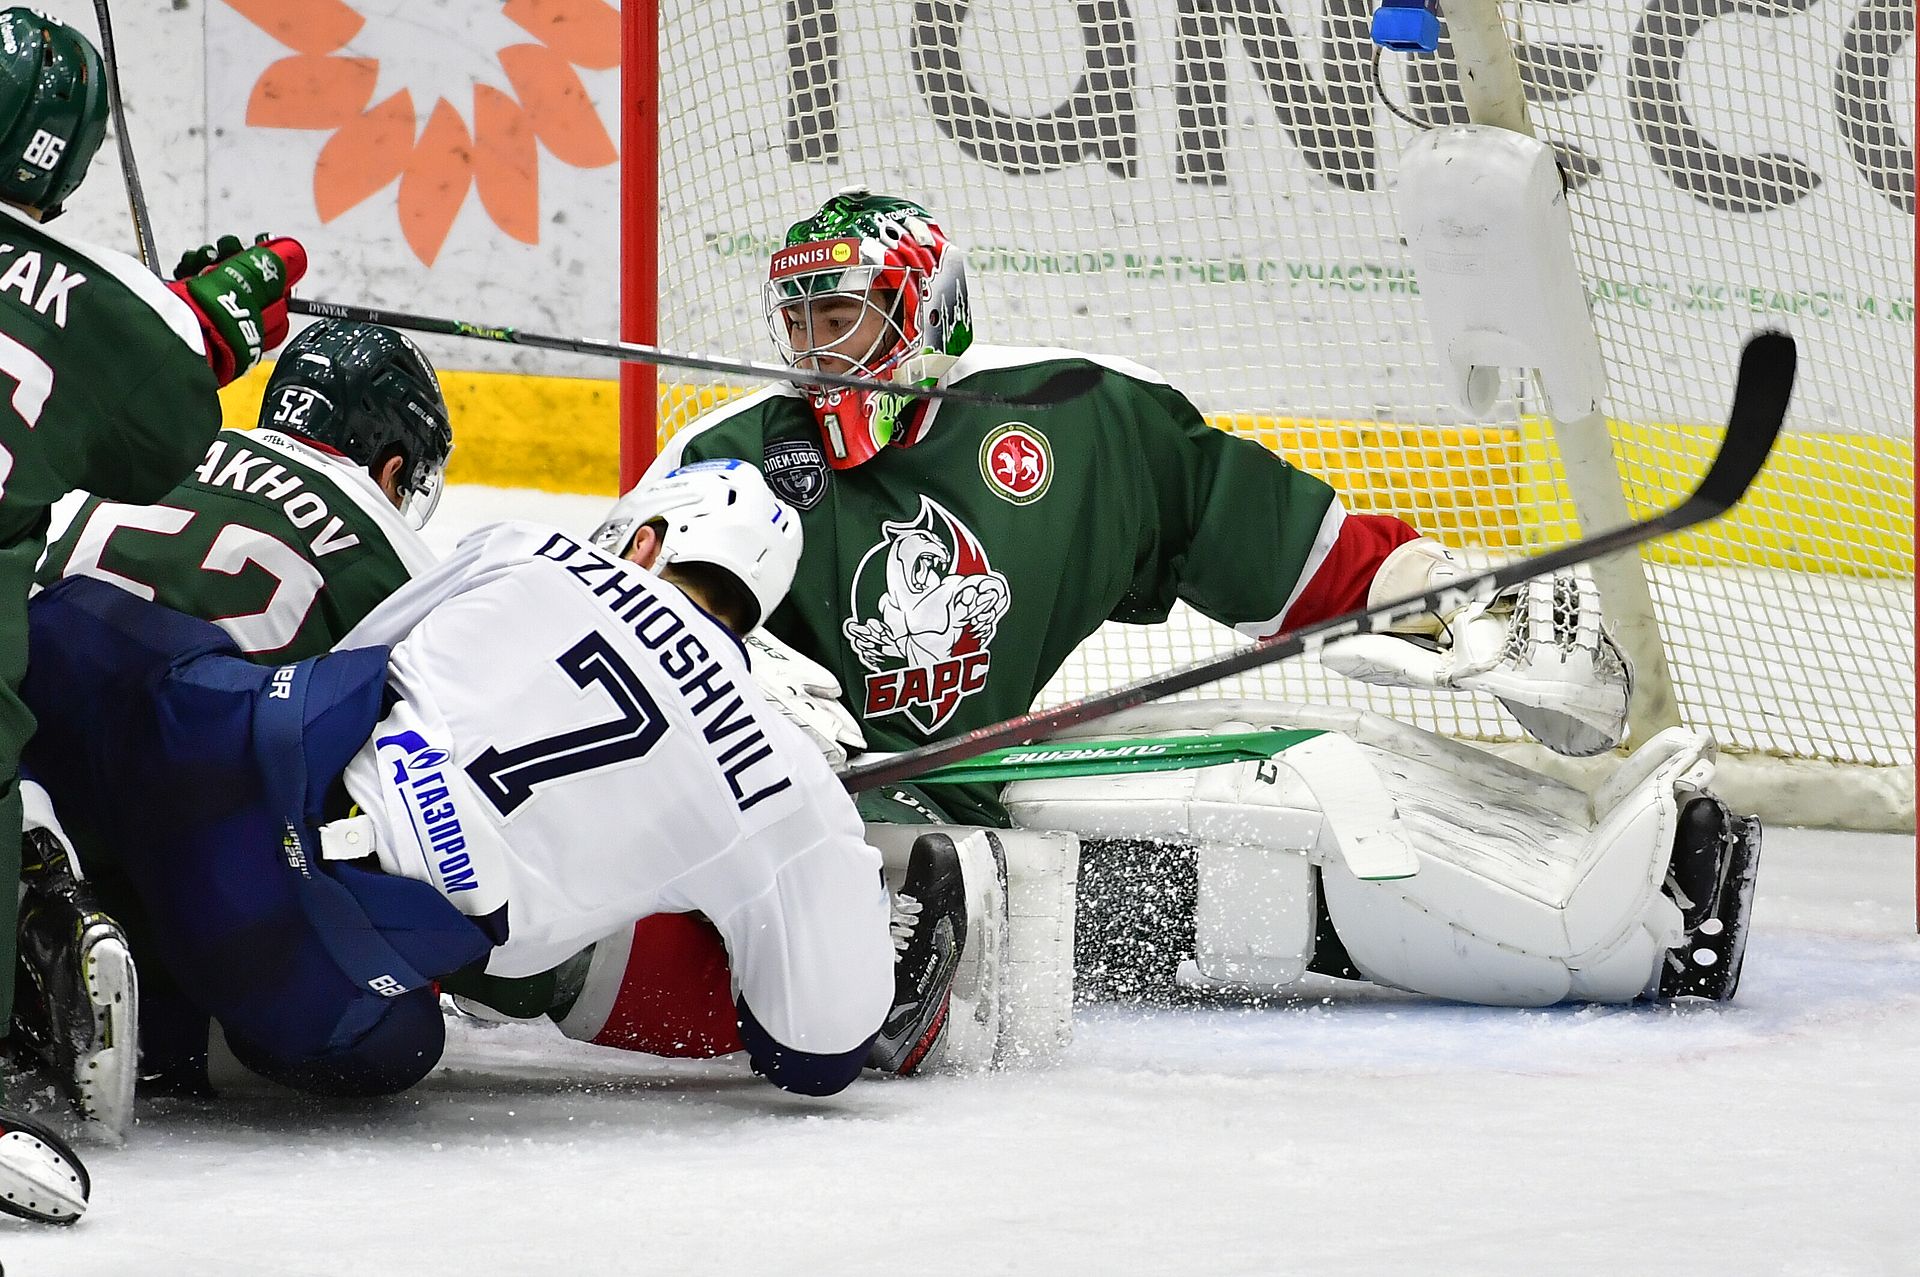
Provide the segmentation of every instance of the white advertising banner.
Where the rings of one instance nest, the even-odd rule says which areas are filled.
[[[1389,197],[1397,157],[1418,126],[1459,117],[1444,64],[1386,54],[1375,74],[1366,0],[758,0],[723,3],[662,4],[662,342],[765,359],[759,291],[766,255],[793,219],[851,181],[921,199],[969,250],[982,333],[990,339],[1070,344],[1152,362],[1212,408],[1360,419],[1457,420],[1437,373]],[[1788,325],[1807,347],[1797,427],[1911,433],[1911,379],[1889,403],[1888,371],[1913,363],[1912,0],[1538,0],[1508,7],[1537,125],[1566,159],[1581,262],[1606,350],[1615,416],[1714,421],[1723,409],[1737,342],[1762,324]],[[186,7],[119,5],[123,72],[144,174],[167,257],[212,233],[270,230],[308,242],[311,295],[559,332],[609,335],[617,331],[619,10],[605,0],[196,0]],[[442,341],[435,350],[451,365],[610,375],[605,364]],[[86,233],[131,245],[107,158],[70,214]],[[61,0],[51,10],[91,32],[91,5]]]

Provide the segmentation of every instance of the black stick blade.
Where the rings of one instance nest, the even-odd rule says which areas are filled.
[[[1790,402],[1797,365],[1797,346],[1792,336],[1771,329],[1757,333],[1744,345],[1726,435],[1710,470],[1700,484],[1694,499],[1725,512],[1740,501],[1762,468],[1781,429]]]

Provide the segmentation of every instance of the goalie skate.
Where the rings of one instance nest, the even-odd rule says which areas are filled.
[[[1657,992],[1661,998],[1695,997],[1721,1001],[1733,998],[1738,985],[1748,933],[1761,839],[1761,826],[1757,817],[1736,817],[1718,800],[1704,795],[1689,802],[1680,814],[1676,845],[1665,886],[1666,893],[1680,906],[1687,940],[1664,955]]]
[[[117,923],[97,907],[86,884],[76,876],[65,850],[51,833],[30,829],[23,842],[23,882],[14,1032],[71,1097],[79,1111],[112,1138],[123,1137],[131,1121],[137,1057],[137,977],[126,936]]]
[[[10,1110],[0,1109],[0,1211],[29,1221],[63,1225],[72,1224],[85,1212],[90,1194],[90,1179],[84,1166],[72,1149],[49,1129]]]

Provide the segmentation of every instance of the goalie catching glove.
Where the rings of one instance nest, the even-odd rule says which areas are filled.
[[[1515,586],[1486,601],[1476,601],[1449,614],[1418,617],[1390,633],[1352,636],[1329,643],[1320,652],[1324,666],[1371,684],[1435,690],[1475,690],[1493,693],[1522,726],[1545,746],[1565,756],[1586,757],[1613,749],[1625,739],[1632,681],[1626,658],[1603,628],[1597,588],[1586,569],[1570,569]],[[1382,563],[1369,590],[1369,607],[1432,591],[1470,572],[1457,556],[1433,540],[1422,538],[1400,545]]]
[[[772,705],[808,735],[836,770],[846,765],[849,753],[865,749],[865,742],[860,726],[840,700],[841,690],[832,672],[779,641],[763,629],[756,629],[745,638],[755,682]]]

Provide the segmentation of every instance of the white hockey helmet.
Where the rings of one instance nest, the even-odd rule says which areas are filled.
[[[638,485],[619,498],[590,540],[609,554],[624,555],[640,527],[658,521],[666,525],[655,572],[671,563],[706,563],[728,572],[750,592],[759,607],[753,624],[760,625],[783,599],[792,582],[802,549],[802,532],[797,514],[773,494],[759,471],[747,462],[729,459],[695,463]]]

